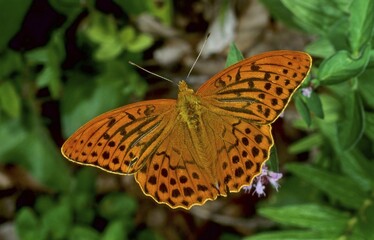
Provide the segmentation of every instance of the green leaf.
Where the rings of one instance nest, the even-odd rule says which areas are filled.
[[[335,154],[338,154],[344,151],[341,147],[340,141],[338,135],[338,131],[337,122],[328,122],[328,121],[324,119],[325,120],[319,120],[315,121],[316,123],[316,128],[318,129],[325,140],[323,145],[321,144],[320,143],[320,147],[324,148],[328,148],[330,150],[334,150]]]
[[[114,2],[120,6],[124,11],[130,15],[138,15],[144,12],[146,12],[150,10],[150,1],[146,1],[130,0],[125,1],[119,0],[114,0]]]
[[[329,40],[330,42],[333,46],[335,51],[344,50],[349,49],[349,44],[347,38],[347,26],[349,23],[347,17],[343,17],[332,23],[332,25],[328,27],[328,30],[326,36]]]
[[[307,105],[310,110],[311,111],[318,117],[322,119],[324,118],[324,114],[322,104],[319,95],[314,91],[312,91],[310,97],[304,97],[305,100]]]
[[[354,150],[347,152],[341,153],[339,156],[340,163],[342,167],[342,171],[348,175],[355,182],[360,185],[360,188],[368,192],[372,190],[374,185],[374,179],[372,176],[374,169],[374,163],[368,159],[358,150],[354,149]]]
[[[370,58],[368,66],[368,68],[373,68],[374,66],[374,52],[372,49],[370,52]],[[373,42],[372,41],[371,46],[373,46]]]
[[[137,209],[138,208],[137,203],[133,198],[123,193],[113,193],[104,197],[100,203],[99,210],[100,214],[107,219],[122,218],[128,218],[134,214]]]
[[[12,1],[0,1],[0,20],[1,24],[0,45],[0,52],[2,52],[6,47],[8,43],[11,39],[21,28],[24,17],[32,2],[31,0],[16,0]]]
[[[372,142],[374,142],[374,113],[366,112],[365,115],[365,135],[369,137]]]
[[[60,203],[56,205],[48,211],[43,215],[41,221],[44,228],[47,232],[48,236],[52,239],[65,239],[67,236],[73,224],[72,220],[73,220],[72,212],[70,207],[68,203],[66,202],[60,202]]]
[[[27,161],[27,165],[33,176],[37,178],[41,182],[47,185],[49,188],[59,190],[66,190],[69,186],[69,170],[67,167],[66,163],[60,153],[50,136],[45,131],[45,129],[40,129],[40,131],[35,131],[30,134],[29,138],[25,144],[18,147],[23,150],[24,157],[23,159]],[[27,151],[23,146],[28,145]],[[35,161],[36,158],[39,161]]]
[[[306,166],[295,164],[288,164],[287,169],[299,177],[312,184],[318,188],[331,198],[339,201],[345,206],[349,208],[354,208],[358,209],[363,203],[366,197],[367,197],[365,193],[360,187],[361,186],[353,182],[349,179],[343,176],[333,173],[318,169],[310,166]]]
[[[60,68],[49,65],[46,65],[37,77],[36,81],[37,85],[39,88],[46,87],[49,89],[53,98],[56,99],[59,97],[61,91],[60,72]]]
[[[97,50],[95,51],[94,56],[95,60],[100,61],[107,61],[115,58],[121,54],[124,48],[123,47],[121,43],[119,38],[115,37],[111,38],[109,38],[104,42],[102,42]]]
[[[349,79],[357,76],[363,72],[367,65],[370,58],[370,48],[367,46],[362,52],[360,56],[356,58],[350,55],[348,51],[344,50],[340,50],[335,54],[321,63],[319,71],[319,76],[321,84],[328,85],[333,84],[340,83]]]
[[[373,34],[374,24],[374,1],[370,0],[353,0],[351,6],[350,5],[349,38],[352,52],[357,53],[359,52],[361,48],[369,43],[371,39]]]
[[[220,240],[243,240],[241,239],[243,238],[238,235],[232,233],[228,233],[224,232],[225,233],[222,233],[219,239]]]
[[[136,37],[136,33],[134,28],[130,26],[125,26],[127,27],[122,28],[119,33],[119,37],[123,45],[125,46],[132,42]]]
[[[36,48],[29,51],[25,53],[25,54],[27,61],[31,63],[32,64],[38,63],[42,63],[44,64],[48,63],[48,47],[39,47],[41,48]]]
[[[26,137],[27,139],[28,134],[24,128],[21,121],[14,120],[12,119],[8,121],[2,121],[0,117],[0,137],[1,141],[0,156],[0,163],[6,163],[8,159],[5,157],[17,147],[25,143]]]
[[[293,28],[300,28],[293,17],[289,17],[294,15],[293,14],[281,1],[277,0],[261,0],[261,2],[267,9],[271,14],[271,16],[278,20],[283,22],[287,25]]]
[[[265,233],[257,234],[254,236],[249,237],[245,237],[244,240],[296,240],[317,240],[315,239],[321,240],[325,240],[338,239],[339,235],[337,235],[329,233],[320,232],[305,230],[285,230],[281,231],[278,231],[269,233]]]
[[[110,16],[104,15],[103,13],[96,11],[92,11],[89,20],[90,20],[88,25],[85,29],[85,35],[94,43],[98,44],[98,48],[94,52],[94,58],[99,61],[105,61],[113,59],[117,57],[122,52],[124,48],[120,38],[120,34],[118,30],[117,25],[114,18]]]
[[[307,105],[306,104],[301,97],[295,97],[294,99],[296,108],[298,112],[304,120],[309,127],[311,124],[311,119],[310,112]]]
[[[145,34],[139,34],[135,39],[135,40],[128,44],[127,48],[129,51],[137,53],[138,52],[142,52],[148,48],[154,43],[153,38]]]
[[[69,233],[69,235],[68,239],[71,240],[101,240],[99,232],[97,231],[93,228],[87,227],[89,226],[74,225]]]
[[[124,60],[119,61],[108,61],[102,68],[102,73],[97,77],[78,75],[71,75],[65,87],[64,94],[62,98],[62,120],[64,136],[69,136],[83,124],[94,117],[104,112],[115,108],[125,104],[132,100],[136,100],[135,96],[143,96],[146,90],[146,86],[135,70]]]
[[[153,231],[149,229],[144,229],[146,230],[142,230],[139,234],[138,233],[137,240],[163,240],[163,238],[154,231]]]
[[[21,240],[27,240],[42,239],[42,234],[39,221],[37,217],[31,208],[25,207],[20,209],[17,213],[15,221],[17,233]]]
[[[244,58],[241,52],[237,47],[235,44],[236,43],[231,43],[229,49],[228,55],[226,61],[225,68],[226,68],[244,59]]]
[[[62,63],[66,56],[65,48],[65,44],[63,40],[65,36],[65,32],[61,29],[54,32],[49,43],[48,44],[48,63],[52,65],[54,67],[58,69],[60,69],[60,64]]]
[[[34,208],[38,213],[39,214],[46,214],[50,209],[54,208],[56,203],[55,200],[53,200],[51,196],[46,195],[42,195],[37,198]]]
[[[349,219],[349,215],[347,214],[325,206],[313,204],[303,204],[299,205],[293,205],[281,207],[268,207],[259,209],[259,213],[263,216],[268,218],[283,225],[300,227],[322,232],[332,232],[337,234],[343,231],[347,224]]]
[[[119,220],[115,220],[117,221],[111,221],[107,227],[106,227],[102,237],[102,240],[124,240],[128,239],[126,235],[126,232],[123,225],[123,221]]]
[[[84,4],[84,6],[81,2],[74,0],[48,0],[48,1],[54,9],[63,14],[69,17],[69,19],[73,19],[80,13],[89,5],[86,1]]]
[[[307,182],[302,180],[296,176],[288,174],[282,179],[280,188],[277,194],[271,194],[268,204],[273,207],[276,206],[282,206],[292,204],[303,204],[311,202],[317,203],[321,202],[321,192],[311,184]],[[297,194],[301,192],[304,194]],[[304,190],[307,189],[307,191]]]
[[[374,228],[371,226],[374,226],[374,207],[373,203],[369,200],[367,200],[364,205],[362,210],[359,215],[357,226],[354,230],[352,235],[352,239],[364,239],[369,236],[374,236]]]
[[[323,120],[326,120],[320,122],[324,123],[335,123],[340,120],[341,112],[341,107],[342,107],[340,99],[338,97],[331,94],[319,94],[319,96],[323,110],[324,116]],[[320,120],[322,119],[317,119]]]
[[[173,0],[164,0],[162,4],[158,4],[157,2],[153,1],[147,1],[149,2],[150,10],[149,12],[153,14],[152,15],[156,16],[162,23],[168,26],[170,26],[172,22],[173,18],[173,9],[174,11],[173,4]]]
[[[333,1],[328,1],[318,0],[310,1],[288,0],[280,0],[292,13],[291,18],[293,18],[295,23],[296,23],[304,30],[314,34],[317,33],[322,35],[328,32],[328,28],[338,19],[343,16],[343,12],[339,11],[339,10]]]
[[[72,207],[74,210],[75,216],[75,220],[78,222],[86,224],[91,224],[93,221],[95,217],[94,204],[95,198],[91,195],[95,194],[94,190],[93,192],[82,191],[80,192],[76,192],[72,193],[75,195],[69,197],[72,199],[68,199],[71,201]],[[92,182],[95,183],[95,179],[92,179]]]
[[[9,81],[2,81],[4,82],[0,82],[0,109],[13,118],[19,118],[21,114],[21,100],[13,84]]]
[[[372,109],[374,109],[374,100],[373,96],[374,90],[374,85],[372,80],[372,76],[374,76],[374,68],[369,68],[371,69],[366,69],[363,74],[360,75],[358,79],[358,89],[362,97],[365,104],[366,105],[367,105]]]
[[[92,11],[89,16],[89,20],[88,24],[84,30],[85,30],[85,34],[88,38],[91,41],[100,45],[106,42],[113,42],[113,41],[117,36],[118,32],[117,27],[115,20],[111,17],[103,14],[103,13],[96,11]]]
[[[96,169],[88,168],[83,168],[79,170],[75,177],[75,184],[74,191],[78,193],[78,192],[91,193],[93,197],[96,188],[96,184],[95,186],[97,172]]]
[[[269,167],[269,170],[276,172],[279,172],[279,161],[277,153],[276,147],[274,144],[270,151],[270,156],[266,163]]]
[[[41,183],[45,184],[49,189],[60,190],[66,190],[69,186],[69,172],[66,163],[49,135],[46,131],[46,129],[39,125],[41,123],[33,123],[34,120],[29,119],[29,125],[33,127],[27,131],[22,142],[7,151],[1,160],[7,163],[15,163],[25,168]],[[11,135],[5,137],[5,139],[11,139],[13,136],[13,132],[7,132]]]
[[[3,81],[8,78],[15,79],[10,75],[15,72],[20,71],[23,69],[23,65],[21,57],[21,54],[16,52],[9,49],[6,50],[0,53],[0,60],[1,58],[0,65],[0,78]]]
[[[36,81],[37,86],[40,90],[40,88],[48,87],[49,90],[53,99],[58,99],[60,96],[62,88],[61,77],[61,64],[65,57],[65,50],[63,40],[63,34],[58,30],[54,32],[54,33],[50,41],[46,47],[41,47],[27,52],[26,57],[30,65],[43,65],[43,69],[38,73]]]
[[[312,56],[322,58],[326,58],[332,56],[335,52],[334,46],[331,43],[326,37],[322,37],[312,42],[305,47],[305,51],[312,55]]]
[[[365,114],[362,102],[359,94],[355,90],[350,92],[346,93],[342,99],[343,103],[343,107],[344,115],[341,120],[338,124],[338,135],[340,143],[342,147],[340,147],[346,151],[352,149],[361,138],[364,132],[365,124],[364,126],[365,120]]]
[[[93,220],[95,216],[94,207],[95,194],[96,184],[95,186],[97,170],[93,168],[81,168],[75,176],[73,184],[72,194],[68,196],[70,197],[69,201],[71,202],[73,208],[76,215],[76,220],[82,223],[90,224]]]
[[[301,153],[310,151],[313,148],[322,145],[324,142],[323,136],[319,133],[313,133],[295,142],[289,147],[288,151],[292,154],[299,154]]]

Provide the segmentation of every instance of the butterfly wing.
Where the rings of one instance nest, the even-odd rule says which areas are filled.
[[[150,196],[159,203],[164,203],[173,208],[181,207],[187,209],[194,205],[200,205],[209,199],[215,199],[217,195],[217,189],[212,188],[206,172],[202,168],[197,165],[196,156],[193,152],[193,144],[188,129],[182,121],[177,120],[172,131],[162,142],[157,151],[152,154],[144,167],[138,172],[135,175],[136,180],[146,195]]]
[[[220,112],[223,114],[234,116],[259,124],[270,124],[277,118],[287,105],[292,95],[300,85],[307,75],[310,69],[312,60],[308,54],[295,51],[282,50],[263,53],[239,62],[236,64],[215,75],[198,89],[197,94],[204,98],[205,102],[212,111]]]
[[[173,208],[181,207],[187,209],[195,205],[202,205],[208,200],[213,200],[220,196],[226,196],[230,192],[238,192],[243,186],[250,185],[254,177],[260,173],[261,167],[268,157],[268,152],[273,143],[270,125],[257,126],[233,117],[220,115],[207,111],[202,114],[207,135],[210,136],[210,141],[214,152],[206,150],[207,155],[211,157],[209,161],[211,165],[208,169],[198,165],[196,158],[200,157],[195,154],[192,139],[189,131],[182,121],[178,121],[168,136],[162,142],[155,152],[151,155],[146,164],[140,171],[135,174],[136,179],[145,194],[151,197],[160,203],[165,203]],[[208,177],[215,176],[215,178]]]
[[[140,170],[146,163],[146,161],[158,147],[160,140],[166,137],[173,126],[176,117],[175,100],[150,100],[131,104],[105,113],[91,120],[75,132],[64,144],[61,149],[62,154],[68,159],[79,164],[94,166],[113,173],[122,174],[132,174]]]
[[[273,139],[271,133],[271,125],[256,125],[235,117],[217,114],[207,111],[204,121],[210,131],[209,133],[212,143],[214,143],[217,150],[217,159],[213,160],[216,166],[214,170],[217,174],[218,184],[220,188],[220,195],[226,196],[227,192],[238,192],[244,186],[250,185],[255,177],[260,173],[263,165],[270,155],[269,151],[273,144]]]

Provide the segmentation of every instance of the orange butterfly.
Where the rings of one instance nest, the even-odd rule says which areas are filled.
[[[98,167],[111,173],[122,174],[135,174],[135,178],[144,193],[159,202],[166,204],[172,208],[189,208],[195,205],[202,205],[208,200],[215,200],[219,195],[226,196],[230,192],[237,192],[244,186],[250,185],[255,176],[259,174],[264,163],[269,157],[269,151],[273,144],[270,124],[274,122],[288,104],[292,95],[306,77],[311,67],[312,59],[307,53],[284,50],[263,53],[244,60],[218,73],[210,79],[195,92],[187,86],[186,81],[180,81],[178,99],[163,99],[144,101],[127,105],[103,114],[95,118],[76,131],[63,145],[61,151],[67,159],[80,164]]]

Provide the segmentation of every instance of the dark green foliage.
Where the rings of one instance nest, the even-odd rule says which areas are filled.
[[[374,109],[373,100],[373,63],[371,58],[374,21],[373,16],[374,2],[369,0],[347,1],[308,1],[286,0],[276,2],[294,15],[290,16],[275,14],[278,18],[309,33],[317,35],[318,39],[305,48],[315,59],[310,81],[305,84],[314,89],[309,98],[299,93],[295,98],[295,104],[305,123],[298,121],[294,125],[308,132],[307,136],[294,143],[289,150],[293,153],[310,152],[308,163],[294,163],[286,165],[286,169],[294,176],[285,178],[275,204],[265,204],[259,209],[260,214],[280,224],[280,230],[263,233],[247,238],[252,240],[277,239],[368,239],[374,235],[373,228],[369,226],[374,223],[373,205],[374,175],[374,152],[372,151],[374,134],[372,113]],[[276,1],[262,0],[267,6]]]
[[[96,1],[49,0],[51,1],[1,1],[0,6],[1,26],[0,45],[0,165],[13,164],[24,168],[42,185],[48,190],[49,194],[39,193],[33,206],[18,209],[15,222],[18,235],[22,239],[125,239],[134,229],[134,216],[138,206],[134,199],[122,192],[109,194],[102,198],[98,206],[96,203],[95,182],[96,171],[84,169],[76,173],[71,173],[72,164],[63,158],[57,145],[88,120],[106,111],[140,99],[144,96],[147,86],[128,61],[142,62],[143,54],[154,42],[153,38],[138,31],[128,19],[145,11],[156,16],[166,24],[170,24],[171,12],[171,1],[167,1],[160,8],[152,1],[120,1],[115,1],[126,17],[119,20],[112,15],[98,10]],[[44,16],[60,16],[59,24],[44,22],[32,26],[33,30],[24,38],[16,35],[25,28],[30,20],[43,19]],[[43,44],[31,42],[41,32],[36,30],[46,26],[53,26],[49,29],[43,29],[43,34],[48,31]],[[101,232],[92,227],[97,218],[104,218],[106,223]],[[48,10],[50,15],[38,12],[39,4],[45,4],[40,12]],[[38,13],[38,17],[26,15]],[[153,231],[148,231],[148,235],[155,235]],[[61,126],[53,124],[61,122]],[[52,109],[55,113],[49,114]]]
[[[50,30],[46,43],[25,49],[14,47],[14,37],[21,28],[28,10],[36,1],[23,1],[17,0],[0,3],[0,134],[0,165],[12,164],[23,167],[42,185],[48,187],[48,192],[38,193],[34,204],[17,209],[15,220],[18,235],[21,240],[42,239],[163,239],[151,230],[136,231],[134,217],[139,208],[137,201],[122,191],[105,195],[98,199],[95,190],[96,171],[86,167],[72,174],[70,163],[62,157],[57,146],[80,126],[93,117],[108,110],[140,99],[144,96],[147,86],[128,61],[139,62],[143,59],[143,52],[153,45],[155,39],[137,30],[131,22],[133,17],[145,12],[155,16],[166,25],[172,24],[172,1],[165,1],[161,7],[151,0],[113,1],[127,17],[120,20],[97,9],[94,1],[48,0],[50,7],[64,18],[61,24]],[[258,234],[245,239],[370,239],[374,234],[374,150],[374,82],[373,34],[374,24],[374,0],[313,0],[309,1],[293,0],[261,0],[276,19],[316,37],[305,49],[315,60],[309,77],[293,98],[301,119],[294,120],[294,126],[304,133],[303,137],[291,145],[288,152],[301,155],[303,162],[285,164],[286,173],[282,181],[280,191],[257,209],[259,214],[277,223],[277,227],[270,230],[257,229]],[[56,117],[61,123],[61,130],[50,124],[52,116],[42,112],[44,104],[53,104],[60,114]],[[230,65],[242,59],[240,51],[231,44],[227,64]],[[278,170],[278,161],[274,147],[269,161],[272,170]],[[94,228],[96,219],[104,219],[105,225],[100,229]],[[235,234],[223,234],[220,239],[239,239]],[[312,90],[310,97],[302,93],[305,87]],[[66,51],[72,41],[75,50]],[[79,55],[79,61],[74,60],[72,53]]]

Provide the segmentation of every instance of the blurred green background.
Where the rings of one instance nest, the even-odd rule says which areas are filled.
[[[76,1],[70,0],[10,1],[0,0],[0,239],[225,239],[374,239],[374,143],[374,52],[373,48],[374,1],[368,0],[267,0],[255,1],[201,0],[185,1],[159,0],[88,0]],[[193,207],[191,211],[170,209],[143,195],[132,177],[115,176],[89,167],[76,166],[63,158],[59,149],[65,139],[84,123],[105,111],[146,98],[174,97],[177,90],[174,86],[141,71],[127,63],[131,61],[177,82],[185,77],[209,31],[211,36],[189,80],[190,84],[196,88],[213,74],[223,69],[227,54],[234,59],[239,55],[233,50],[228,51],[230,43],[234,42],[246,57],[264,51],[276,49],[304,50],[313,56],[314,64],[310,76],[295,96],[282,119],[277,120],[273,130],[277,149],[273,149],[271,168],[285,173],[278,193],[267,188],[267,197],[261,198],[251,194],[238,193],[226,198],[220,198],[201,207]]]

